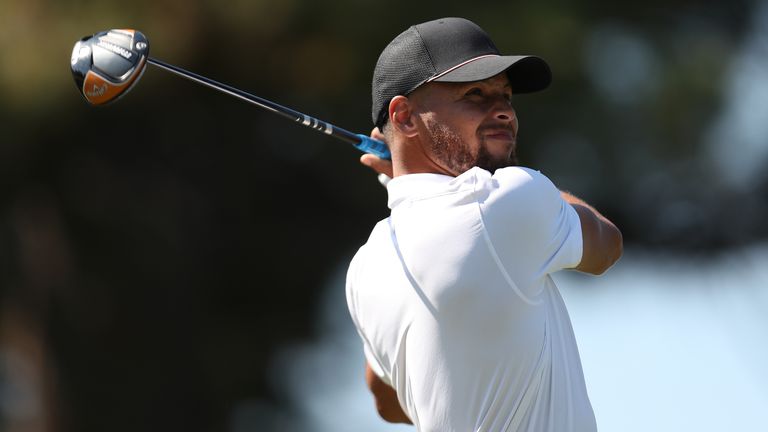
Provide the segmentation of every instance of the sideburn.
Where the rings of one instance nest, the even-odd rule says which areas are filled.
[[[463,142],[458,134],[446,125],[429,119],[425,123],[430,136],[430,149],[436,159],[446,167],[452,171],[459,174],[464,172],[476,165],[477,159],[477,155],[473,155]]]

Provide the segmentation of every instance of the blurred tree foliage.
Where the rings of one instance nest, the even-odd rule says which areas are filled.
[[[520,96],[515,104],[522,124],[521,160],[553,178],[558,185],[594,203],[621,226],[629,245],[693,253],[766,239],[768,176],[755,177],[749,189],[736,189],[718,180],[705,153],[709,127],[721,112],[728,69],[752,25],[753,4],[745,0],[725,2],[506,1],[374,2],[370,0],[304,1],[103,1],[1,0],[0,5],[0,251],[0,350],[25,356],[43,384],[28,384],[39,392],[47,430],[81,431],[112,430],[226,430],[233,405],[250,398],[289,412],[268,382],[272,352],[288,342],[313,337],[314,305],[331,274],[355,252],[376,220],[387,216],[385,192],[358,162],[356,150],[237,101],[151,67],[132,93],[106,109],[86,106],[74,88],[66,62],[75,40],[106,28],[135,27],[149,36],[153,56],[362,133],[370,127],[370,76],[379,52],[397,34],[414,23],[443,16],[464,16],[477,22],[490,33],[503,53],[536,53],[551,62],[555,84],[543,94]],[[33,357],[12,330],[20,325],[45,355]],[[16,424],[18,413],[2,412],[7,424]]]

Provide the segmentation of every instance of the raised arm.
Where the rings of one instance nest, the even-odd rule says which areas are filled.
[[[623,252],[623,241],[621,232],[614,224],[585,202],[567,192],[561,192],[562,198],[573,206],[579,216],[582,230],[583,244],[583,252],[581,261],[575,270],[596,275],[602,274],[612,266],[621,256]]]

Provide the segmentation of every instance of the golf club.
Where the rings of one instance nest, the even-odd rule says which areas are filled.
[[[391,155],[385,143],[361,134],[357,134],[270,101],[155,59],[149,57],[149,44],[147,39],[141,32],[130,29],[115,29],[100,32],[83,38],[74,45],[71,58],[71,69],[78,89],[88,103],[95,105],[103,105],[118,99],[127,92],[138,82],[148,63],[180,76],[238,98],[316,130],[351,144],[362,151],[373,154],[384,159],[390,159]]]

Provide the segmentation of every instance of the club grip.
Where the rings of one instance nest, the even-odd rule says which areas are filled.
[[[355,135],[362,141],[354,146],[363,152],[373,154],[383,159],[391,160],[391,154],[387,146],[384,142],[373,139],[365,135],[361,134]]]

